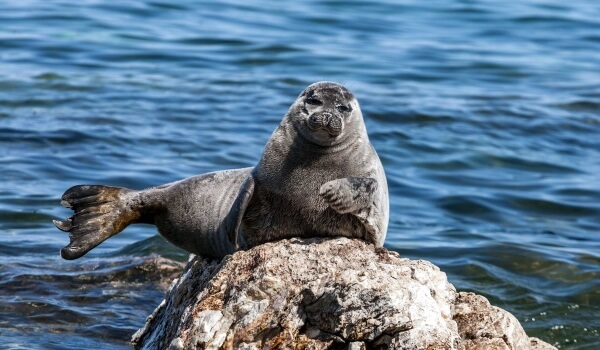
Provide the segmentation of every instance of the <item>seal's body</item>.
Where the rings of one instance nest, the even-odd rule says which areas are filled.
[[[292,237],[342,236],[360,238],[381,246],[385,238],[389,212],[387,184],[382,165],[368,138],[360,108],[354,96],[343,86],[329,82],[313,83],[299,96],[269,140],[260,161],[256,167],[210,173],[141,191],[105,186],[76,186],[64,192],[62,204],[75,210],[75,215],[65,221],[55,221],[57,228],[70,233],[71,243],[60,251],[64,259],[76,259],[132,223],[153,223],[167,240],[189,252],[209,257],[223,257],[239,248],[246,249],[265,242]]]

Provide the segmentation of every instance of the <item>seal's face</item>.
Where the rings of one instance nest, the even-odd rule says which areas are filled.
[[[346,128],[362,119],[360,115],[360,109],[356,100],[350,91],[341,85],[330,82],[318,82],[307,87],[292,106],[290,116],[293,120],[294,125],[304,139],[321,146],[332,146],[343,142],[349,135],[344,132]]]

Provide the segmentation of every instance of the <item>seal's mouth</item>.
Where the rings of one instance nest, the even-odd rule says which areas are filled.
[[[317,132],[321,130],[326,131],[331,138],[334,138],[342,134],[343,128],[343,120],[341,117],[328,112],[322,112],[324,113],[312,114],[308,119],[307,125],[312,132]]]

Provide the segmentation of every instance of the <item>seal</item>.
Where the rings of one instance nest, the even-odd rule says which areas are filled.
[[[191,253],[214,258],[221,258],[239,249],[247,249],[265,242],[294,237],[344,237],[359,238],[382,247],[386,235],[389,215],[389,200],[386,177],[380,160],[369,140],[360,107],[354,95],[342,85],[331,82],[318,82],[309,86],[300,94],[268,141],[258,164],[254,167],[214,172],[139,191],[124,188],[98,185],[78,185],[66,190],[60,204],[73,210],[74,215],[63,221],[53,220],[57,228],[69,233],[70,243],[60,251],[64,259],[77,259],[107,239],[121,232],[130,224],[145,223],[156,225],[160,234],[173,244]]]

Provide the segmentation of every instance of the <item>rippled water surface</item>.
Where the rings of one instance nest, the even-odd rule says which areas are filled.
[[[268,137],[297,95],[311,82],[330,79],[348,86],[360,100],[372,142],[386,167],[391,197],[391,217],[386,246],[408,257],[427,259],[439,265],[459,290],[477,291],[516,315],[530,335],[537,336],[564,349],[600,349],[600,3],[594,0],[488,1],[304,1],[300,2],[244,1],[5,1],[0,2],[0,344],[6,349],[129,348],[128,340],[159,302],[169,282],[187,256],[161,239],[153,226],[132,226],[78,261],[63,261],[57,252],[69,239],[50,223],[70,214],[58,204],[63,190],[78,183],[100,183],[140,189],[204,172],[255,165]]]

